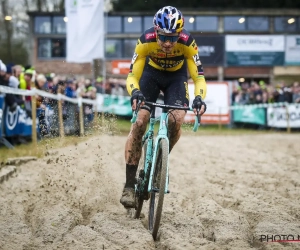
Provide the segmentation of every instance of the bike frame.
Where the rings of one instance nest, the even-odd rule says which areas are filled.
[[[145,177],[143,180],[143,191],[146,187],[145,186],[148,180],[148,185],[147,189],[148,193],[152,191],[151,188],[152,178],[153,178],[155,166],[154,166],[157,155],[159,143],[160,140],[163,139],[167,140],[167,144],[169,145],[168,132],[168,111],[172,106],[161,104],[146,102],[146,104],[150,104],[152,106],[152,110],[150,116],[149,127],[142,140],[143,146],[145,142],[148,138],[146,156],[144,164],[144,169]],[[167,173],[166,178],[165,193],[168,193],[169,167],[169,160],[167,166]],[[156,121],[160,121],[158,132],[155,139],[155,144],[154,141],[154,126]],[[193,131],[196,132],[200,123],[200,116],[196,116]],[[155,118],[155,114],[156,106],[162,108],[162,113],[160,118]],[[133,117],[131,121],[133,124],[136,120],[137,112],[133,112]],[[174,109],[193,110],[189,108],[183,107],[180,108],[173,106]],[[135,187],[135,191],[137,191],[137,184]],[[139,105],[138,107],[137,111],[139,109]],[[169,152],[169,146],[168,147]],[[147,172],[150,171],[150,173]]]
[[[169,146],[169,141],[167,133],[168,133],[167,127],[168,125],[168,112],[164,110],[163,111],[161,115],[159,121],[160,119],[159,129],[155,139],[154,147],[153,149],[154,135],[154,126],[157,120],[156,118],[151,116],[155,116],[155,110],[151,113],[150,123],[149,124],[149,128],[146,134],[143,139],[144,142],[147,138],[148,140],[147,150],[145,164],[144,169],[146,174],[150,166],[150,171],[148,187],[148,192],[151,192],[151,185],[154,172],[154,165],[156,162],[157,153],[159,149],[158,147],[159,145],[159,141],[162,139],[166,139]],[[166,194],[168,190],[168,186],[169,166],[169,162],[167,165],[167,172],[166,181],[165,192]],[[154,106],[153,109],[155,109],[156,108]]]

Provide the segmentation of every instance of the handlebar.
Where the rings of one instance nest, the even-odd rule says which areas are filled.
[[[157,103],[149,102],[145,101],[145,104],[151,106],[159,107],[165,109],[169,109],[167,110],[173,109],[180,110],[193,111],[193,109],[189,107],[179,106],[169,105]],[[198,126],[199,128],[201,122],[200,109],[197,109],[197,116],[196,114],[193,130],[195,132],[198,130]],[[137,104],[137,108],[136,109],[133,113],[132,120],[131,118],[131,123],[135,123],[139,109],[140,109],[141,102],[140,100]]]

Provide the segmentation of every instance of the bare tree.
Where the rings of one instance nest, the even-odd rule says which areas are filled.
[[[6,36],[7,50],[8,60],[12,62],[13,61],[12,48],[12,39],[13,33],[12,24],[10,20],[5,20],[4,25]],[[2,14],[4,17],[8,16],[12,16],[10,15],[12,14],[8,15],[8,9],[7,0],[2,0],[1,3],[2,10]]]

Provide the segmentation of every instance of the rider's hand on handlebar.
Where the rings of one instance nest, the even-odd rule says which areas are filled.
[[[199,114],[200,116],[205,113],[207,107],[205,103],[202,99],[200,95],[196,96],[194,100],[192,105],[193,111],[195,114],[196,116],[197,114],[197,110],[200,110]]]
[[[136,89],[132,91],[131,102],[132,110],[136,110],[137,106],[137,104],[140,100],[141,104],[140,106],[143,106],[145,101],[145,98],[141,91],[137,89]]]

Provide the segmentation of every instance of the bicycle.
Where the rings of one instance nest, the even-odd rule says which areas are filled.
[[[169,193],[168,187],[169,181],[169,170],[168,166],[169,154],[168,123],[168,115],[170,110],[178,109],[179,110],[192,110],[190,107],[176,106],[162,104],[149,102],[145,102],[145,104],[152,107],[148,130],[144,135],[142,141],[143,154],[141,158],[136,177],[135,193],[136,205],[134,217],[139,220],[144,201],[150,199],[149,205],[148,222],[148,228],[152,234],[154,240],[156,240],[161,218],[163,203],[165,194]],[[197,110],[193,131],[196,132],[200,123],[200,116],[199,114],[200,110]],[[130,122],[135,123],[140,105],[138,102],[137,109],[133,112],[133,116]],[[163,108],[160,118],[155,118],[155,111],[157,107]],[[154,126],[157,121],[160,122],[158,131],[154,142]]]

